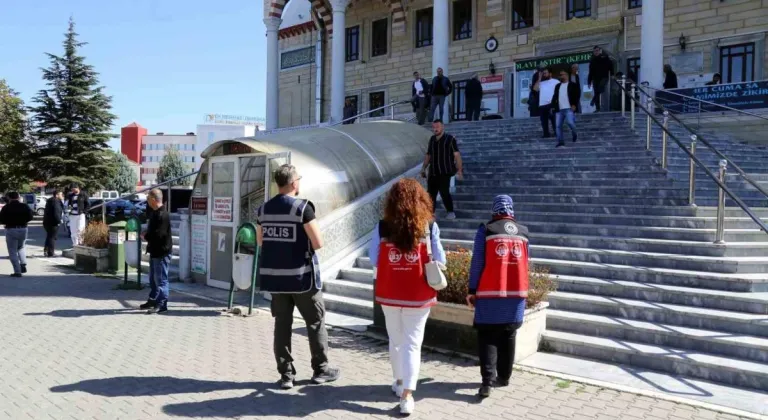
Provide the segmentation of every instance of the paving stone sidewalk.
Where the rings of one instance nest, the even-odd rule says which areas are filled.
[[[272,317],[261,310],[252,318],[229,317],[220,315],[221,304],[172,293],[171,311],[165,315],[146,315],[134,308],[146,298],[146,291],[115,291],[116,280],[81,275],[39,259],[30,259],[30,274],[20,280],[4,276],[11,268],[7,259],[1,259],[0,272],[0,419],[79,419],[239,418],[382,419],[397,417],[397,401],[389,389],[391,378],[385,342],[335,330],[330,333],[332,363],[341,367],[343,376],[337,383],[321,386],[310,386],[309,352],[305,332],[297,323],[293,340],[300,385],[291,391],[278,391],[272,349]],[[417,413],[410,418],[427,419],[572,419],[576,420],[641,419],[737,419],[738,417],[666,401],[515,371],[511,385],[479,404],[475,396],[479,373],[474,361],[425,352],[417,398]],[[0,255],[5,256],[4,241],[0,236]]]

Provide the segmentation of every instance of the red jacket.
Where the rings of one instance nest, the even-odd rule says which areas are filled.
[[[486,225],[486,244],[485,267],[479,282],[476,294],[477,298],[499,298],[514,297],[527,298],[529,286],[528,243],[527,228],[518,224],[512,219],[505,219],[494,220]]]
[[[428,285],[424,266],[429,260],[426,243],[422,240],[416,249],[410,252],[403,252],[386,239],[386,227],[383,221],[378,224],[381,239],[377,267],[377,274],[375,284],[375,300],[379,305],[412,308],[420,308],[431,307],[437,303],[437,292]]]

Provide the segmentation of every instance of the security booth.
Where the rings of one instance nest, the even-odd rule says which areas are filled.
[[[266,201],[278,194],[278,188],[273,178],[274,171],[283,164],[295,164],[301,177],[299,198],[310,199],[314,205],[316,217],[321,219],[416,166],[423,158],[429,134],[423,127],[400,121],[378,121],[359,124],[322,127],[262,134],[257,136],[216,142],[208,146],[201,154],[204,160],[194,184],[190,205],[190,262],[193,281],[222,289],[229,289],[234,275],[236,238],[239,227],[247,222],[256,223],[257,210]]]

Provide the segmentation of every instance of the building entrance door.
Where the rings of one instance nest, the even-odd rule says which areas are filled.
[[[454,88],[452,94],[453,98],[452,103],[452,121],[462,121],[467,120],[466,105],[466,87],[468,80],[455,81],[453,85]]]

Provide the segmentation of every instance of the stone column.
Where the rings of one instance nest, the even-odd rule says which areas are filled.
[[[664,0],[644,0],[642,10],[641,45],[641,63],[640,72],[638,78],[638,84],[647,81],[652,88],[662,88],[664,76],[663,74],[664,56],[663,52],[664,38]]]
[[[340,122],[343,118],[343,113],[345,94],[345,67],[346,63],[345,50],[345,19],[346,9],[350,0],[331,0],[332,12],[333,17],[331,38],[332,36],[331,75],[331,105],[330,116],[332,122]]]
[[[443,74],[451,79],[451,75],[449,68],[449,54],[450,32],[449,7],[450,3],[449,0],[435,0],[433,6],[433,36],[432,77],[436,76],[438,67],[443,68]],[[446,123],[450,120],[448,103],[451,98],[446,98],[444,113],[444,118]],[[436,110],[435,119],[439,115]]]
[[[262,19],[267,29],[267,57],[266,92],[266,129],[270,130],[278,128],[279,111],[279,56],[278,33],[279,27],[282,21],[280,18],[272,17]]]

